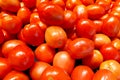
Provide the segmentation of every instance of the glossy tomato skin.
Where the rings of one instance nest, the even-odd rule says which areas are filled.
[[[13,50],[9,52],[10,55],[8,57],[9,62],[11,65],[13,69],[20,71],[24,71],[30,68],[34,63],[34,54],[32,50],[30,50],[32,49],[27,46],[23,45],[19,45],[17,46],[13,49]]]
[[[0,57],[0,79],[2,80],[12,69],[11,65],[9,64],[8,59]]]
[[[49,66],[51,67],[47,67],[42,74],[40,78],[40,80],[58,80],[56,79],[65,80],[71,80],[70,76],[61,68],[54,66]]]
[[[62,7],[58,6],[60,5],[55,4],[48,2],[50,3],[43,3],[40,5],[39,5],[37,9],[38,9],[38,11],[40,18],[45,24],[52,25],[56,25],[57,26],[62,24],[64,19],[64,9],[63,11]]]
[[[101,20],[93,20],[94,25],[95,23],[96,33],[100,33],[101,32],[101,28],[103,24],[103,21]]]
[[[77,22],[76,29],[76,33],[78,37],[90,38],[91,39],[96,33],[96,28],[93,26],[95,26],[92,20],[88,19],[81,19]]]
[[[64,9],[65,9],[65,1],[63,0],[52,0],[52,3],[55,4],[59,5],[60,6]]]
[[[35,55],[37,60],[42,61],[48,63],[52,63],[53,61],[53,60],[55,53],[55,49],[50,47],[48,44],[44,43],[40,45],[35,49]]]
[[[25,5],[26,7],[31,8],[35,8],[36,4],[36,0],[22,0],[22,1]]]
[[[4,33],[2,29],[0,29],[0,44],[2,44],[5,40],[5,38]]]
[[[30,69],[30,73],[29,71],[30,76],[32,79],[33,80],[40,80],[41,75],[46,68],[51,66],[51,65],[45,62],[39,61],[35,62],[35,63]]]
[[[87,6],[93,4],[94,4],[94,0],[80,0],[82,3],[83,4]]]
[[[13,70],[7,74],[3,79],[4,80],[13,80],[11,79],[20,80],[30,80],[28,76],[22,72],[17,71]]]
[[[36,12],[32,13],[31,12],[30,19],[30,23],[35,23],[41,20],[40,19],[40,18],[38,13]]]
[[[119,52],[120,49],[120,39],[118,38],[116,38],[112,40],[111,43]]]
[[[37,46],[44,42],[44,32],[39,26],[37,23],[32,23],[34,24],[28,24],[24,26],[22,34],[23,34],[23,37],[26,43],[33,46]]]
[[[95,74],[94,73],[93,80],[103,80],[101,79],[108,80],[117,80],[117,79],[111,71],[104,69],[100,69],[102,70],[98,70]]]
[[[92,80],[94,73],[91,68],[87,66],[79,65],[80,66],[76,66],[71,74],[71,79],[74,80]]]
[[[81,59],[89,55],[91,55],[92,51],[93,53],[94,47],[94,42],[91,40],[87,38],[77,38],[75,39],[68,44],[68,49],[67,50],[70,54],[72,58],[77,59]]]
[[[56,53],[53,60],[53,66],[57,66],[63,69],[69,74],[71,74],[72,71],[75,65],[75,59],[73,59],[67,51],[60,51]]]

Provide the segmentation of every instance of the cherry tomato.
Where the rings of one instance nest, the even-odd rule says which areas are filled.
[[[111,44],[119,51],[120,51],[120,39],[118,38],[114,38],[116,39],[112,40]]]
[[[70,55],[67,51],[60,51],[56,53],[53,60],[53,66],[57,66],[63,69],[69,74],[71,74],[72,70],[73,70],[75,63],[75,61]]]
[[[31,14],[30,17],[30,23],[35,23],[41,20],[40,19],[40,18],[38,13],[36,12],[35,12]]]
[[[71,79],[74,80],[92,80],[94,73],[92,69],[90,67],[82,65],[78,65],[80,66],[76,66],[71,74]]]
[[[60,6],[64,9],[65,9],[65,4],[64,0],[52,0],[52,3],[55,4],[59,5]]]
[[[35,8],[36,4],[36,0],[22,0],[22,1],[25,5],[26,7],[31,8]]]
[[[95,24],[96,32],[96,33],[100,33],[101,32],[101,28],[103,24],[103,21],[101,20],[94,20],[93,23]]]

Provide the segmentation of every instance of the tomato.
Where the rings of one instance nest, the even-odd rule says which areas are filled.
[[[77,59],[81,59],[89,55],[91,55],[92,51],[93,53],[94,47],[94,42],[91,40],[87,38],[77,38],[75,39],[68,44],[68,46],[67,50],[70,54],[72,58]]]
[[[93,19],[100,19],[105,13],[105,9],[99,5],[93,4],[91,5],[89,5],[87,6],[88,18]]]
[[[35,23],[41,20],[40,19],[40,18],[38,13],[36,12],[35,12],[31,14],[30,17],[30,23]]]
[[[13,80],[11,79],[20,80],[29,80],[29,77],[25,74],[22,72],[17,71],[13,70],[7,74],[3,79],[4,80]]]
[[[37,46],[44,42],[44,32],[39,26],[37,23],[32,23],[34,24],[28,24],[24,26],[22,34],[23,34],[23,37],[26,43],[33,46]]]
[[[120,72],[120,66],[119,62],[118,62],[115,60],[107,60],[103,62],[100,64],[100,69],[106,69],[112,71],[110,72],[114,72],[113,73],[117,78],[117,80],[120,80],[120,74],[119,76]]]
[[[7,58],[9,54],[9,52],[13,50],[16,46],[21,45],[27,45],[25,43],[20,40],[14,39],[13,40],[9,40],[5,42],[2,46],[2,54],[5,55],[3,56]]]
[[[35,55],[37,60],[49,63],[52,63],[54,55],[55,55],[55,49],[50,47],[50,46],[45,43],[44,43],[40,45],[35,49]]]
[[[112,40],[111,44],[119,51],[120,51],[120,39],[118,38],[116,38]]]
[[[75,63],[75,61],[70,55],[67,51],[60,51],[56,53],[53,60],[53,66],[57,66],[63,69],[69,74],[71,74],[72,70],[73,70]]]
[[[82,64],[89,66],[90,68],[94,70],[98,68],[99,68],[100,65],[103,61],[103,57],[100,51],[98,50],[94,50],[92,55],[86,57],[82,59]]]
[[[53,48],[59,48],[64,47],[65,44],[67,39],[67,35],[63,28],[62,28],[59,26],[50,26],[46,29],[45,34],[45,40],[47,44]]]
[[[32,50],[30,50],[32,49],[27,46],[23,45],[19,45],[17,46],[13,49],[13,50],[9,52],[10,55],[8,57],[9,62],[11,65],[13,69],[20,71],[24,71],[30,68],[34,63],[34,54]]]
[[[76,33],[78,37],[92,38],[96,33],[96,28],[93,26],[95,26],[92,20],[88,19],[80,19],[77,24],[76,27]]]
[[[100,33],[101,32],[101,28],[103,24],[103,21],[101,20],[94,20],[93,23],[95,24],[96,32],[96,33]]]
[[[45,62],[39,61],[35,62],[35,63],[30,69],[30,76],[32,79],[33,80],[40,80],[41,75],[46,68],[51,66],[51,65]]]
[[[36,0],[22,0],[22,1],[25,5],[26,7],[31,8],[35,8],[36,4]]]
[[[109,36],[110,37],[116,37],[116,36],[120,29],[120,25],[119,27],[120,24],[119,19],[117,17],[113,16],[108,16],[104,21],[103,19],[103,24],[101,28],[102,33],[103,33]]]
[[[107,44],[103,45],[100,49],[100,51],[103,56],[104,60],[110,60],[111,59],[116,60],[120,62],[120,55],[117,49],[111,44]]]
[[[2,44],[5,40],[5,38],[3,30],[0,28],[0,44]]]
[[[71,79],[74,80],[92,80],[94,73],[92,69],[90,67],[82,65],[78,65],[80,66],[76,66],[71,74]]]
[[[65,4],[64,0],[52,0],[52,3],[55,4],[59,5],[60,6],[64,9],[65,9]]]
[[[45,32],[48,26],[43,22],[41,20],[37,22],[37,23],[41,29]]]
[[[93,80],[103,80],[101,79],[108,80],[117,80],[117,79],[111,71],[104,69],[100,69],[102,70],[98,70],[94,75]]]
[[[0,79],[2,80],[12,69],[8,61],[8,59],[0,57]]]
[[[94,43],[96,48],[100,49],[104,44],[108,44],[111,43],[111,40],[107,35],[100,33],[96,34],[95,34],[93,38]]]
[[[87,6],[87,5],[94,4],[94,0],[80,0],[82,3],[83,4]]]
[[[40,80],[58,80],[56,79],[63,80],[71,80],[70,76],[62,69],[58,67],[54,66],[49,66],[51,67],[47,67],[43,72],[40,78]]]
[[[42,21],[47,24],[50,25],[56,25],[57,26],[62,24],[64,19],[64,9],[63,11],[62,7],[59,6],[59,5],[51,3],[43,3],[40,5],[38,5],[38,9],[37,7],[39,15],[41,20]]]

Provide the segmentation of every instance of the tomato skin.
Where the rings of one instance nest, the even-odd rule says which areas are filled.
[[[92,38],[95,34],[96,32],[96,28],[93,26],[95,26],[93,22],[94,21],[92,21],[89,19],[82,19],[78,21],[76,27],[76,33],[78,37]]]
[[[22,0],[22,1],[26,7],[31,8],[35,8],[36,4],[36,0]]]
[[[51,67],[47,67],[43,72],[40,78],[40,80],[58,80],[56,79],[63,80],[71,80],[70,76],[62,69],[56,66],[49,66]]]
[[[8,61],[8,59],[0,57],[0,78],[1,80],[12,70],[11,66]]]
[[[96,32],[96,33],[100,33],[101,32],[101,28],[103,24],[103,21],[101,20],[94,20],[93,23],[95,24]]]
[[[13,80],[11,79],[20,80],[30,80],[28,76],[22,72],[17,71],[13,70],[7,74],[3,79],[4,80]]]
[[[5,38],[3,30],[0,28],[0,44],[2,44],[5,40]]]
[[[65,9],[65,4],[64,0],[52,0],[52,3],[55,4],[59,5],[60,6],[64,9]]]
[[[83,4],[87,6],[88,5],[94,4],[94,0],[80,0],[82,3]]]
[[[19,45],[17,46],[13,49],[13,50],[9,52],[10,55],[8,57],[9,62],[11,65],[13,69],[20,71],[24,71],[31,67],[34,63],[34,54],[32,50],[30,49],[32,48],[30,48],[26,45],[27,46],[23,45]]]
[[[70,55],[67,51],[60,51],[56,53],[53,60],[53,66],[57,66],[63,69],[69,74],[71,74],[72,71],[74,67],[75,63],[75,61]],[[61,64],[61,62],[62,62],[62,63]]]
[[[100,69],[102,70],[98,70],[95,74],[94,73],[93,80],[103,80],[101,79],[108,80],[117,80],[117,79],[111,71],[104,69]]]
[[[31,12],[30,19],[30,23],[35,23],[41,20],[40,19],[40,18],[38,13],[36,12],[32,13]]]
[[[34,64],[30,69],[30,73],[29,71],[30,76],[32,79],[33,80],[40,80],[40,77],[43,72],[46,68],[51,66],[51,65],[45,62],[39,61],[35,62]]]
[[[118,38],[116,38],[112,40],[111,44],[119,51],[120,49],[120,39]]]
[[[78,65],[80,66],[76,66],[71,74],[71,79],[74,80],[92,80],[94,73],[90,67],[82,65]]]
[[[41,21],[43,21],[45,23],[49,25],[56,25],[57,26],[62,24],[64,19],[64,9],[63,11],[62,7],[58,6],[60,5],[49,3],[41,3],[43,4],[39,5],[37,9],[38,9],[38,11]]]
[[[102,33],[103,33],[109,36],[110,37],[116,37],[116,36],[120,29],[120,25],[119,27],[120,24],[119,19],[117,17],[113,16],[108,16],[107,18],[103,20],[103,24],[101,28]]]
[[[91,40],[87,38],[77,38],[75,39],[68,44],[68,49],[67,50],[70,54],[72,58],[77,59],[81,59],[89,55],[91,55],[91,54],[94,49],[94,42]]]
[[[52,63],[55,53],[55,49],[50,47],[50,46],[45,43],[44,43],[40,45],[35,49],[35,55],[37,60],[49,63]]]

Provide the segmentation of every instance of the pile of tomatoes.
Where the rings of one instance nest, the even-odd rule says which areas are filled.
[[[120,80],[120,0],[0,0],[0,80]]]

